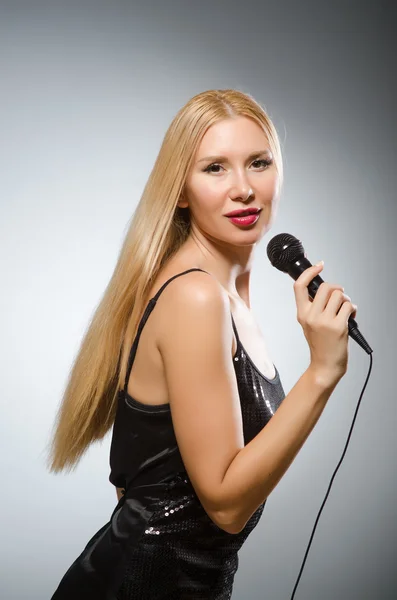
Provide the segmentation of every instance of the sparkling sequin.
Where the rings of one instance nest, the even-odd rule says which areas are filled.
[[[184,466],[175,437],[169,405],[146,405],[129,396],[125,385],[119,395],[117,413],[113,429],[110,457],[111,472],[109,479],[114,485],[125,489],[108,523],[96,533],[65,575],[51,600],[105,600],[112,598],[120,600],[230,600],[238,564],[238,551],[261,517],[265,504],[260,505],[240,532],[233,535],[219,528],[210,518],[199,501]],[[237,343],[234,365],[241,405],[245,445],[267,424],[285,396],[277,368],[275,378],[271,380],[259,372],[242,345],[232,316]],[[197,269],[190,269],[168,280],[150,302],[144,314],[131,350],[126,378],[127,383],[142,329],[164,287],[176,277]]]

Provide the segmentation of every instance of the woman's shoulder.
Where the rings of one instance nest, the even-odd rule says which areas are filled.
[[[161,292],[157,299],[156,308],[155,326],[157,343],[165,336],[169,336],[169,325],[177,319],[181,323],[185,318],[189,320],[189,315],[195,316],[195,311],[217,311],[222,314],[230,310],[230,303],[227,293],[216,278],[204,270],[189,270],[199,268],[182,262],[174,262],[162,270],[155,279],[149,296],[151,300],[168,280],[173,279]],[[179,276],[172,279],[175,275]]]
[[[180,295],[199,294],[215,294],[222,295],[225,291],[217,279],[204,269],[199,268],[194,264],[179,260],[168,263],[164,268],[160,270],[155,279],[150,290],[149,297],[151,299],[155,296],[165,283],[169,282],[165,289],[169,290],[166,295],[172,301],[174,294]]]

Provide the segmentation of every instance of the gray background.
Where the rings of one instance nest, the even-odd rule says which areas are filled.
[[[374,350],[373,373],[364,396],[347,453],[322,514],[296,595],[296,600],[389,600],[397,598],[396,553],[396,403],[394,382],[396,334],[395,302],[396,148],[395,13],[391,2],[269,2],[151,1],[139,2],[70,0],[63,2],[2,2],[0,15],[1,105],[1,345],[1,575],[0,596],[6,600],[43,600],[50,597],[63,574],[96,530],[108,520],[116,502],[115,489],[108,483],[110,438],[91,447],[73,474],[55,476],[44,469],[45,447],[69,369],[89,319],[110,278],[127,224],[146,182],[167,127],[179,108],[193,95],[209,88],[236,88],[250,93],[266,107],[280,134],[285,158],[285,183],[276,223],[257,249],[252,281],[252,306],[287,393],[308,366],[308,347],[296,318],[292,280],[269,265],[265,247],[272,236],[285,230],[301,238],[311,261],[325,260],[324,279],[342,284],[358,306],[357,322]],[[269,498],[262,519],[242,549],[232,600],[289,600],[319,508],[344,447],[369,364],[369,357],[351,341],[349,370],[336,389],[315,428],[294,463]]]

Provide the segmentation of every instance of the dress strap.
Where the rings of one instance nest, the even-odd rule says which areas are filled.
[[[234,320],[232,312],[230,310],[232,323],[233,329],[236,337],[236,341],[237,347],[240,343],[240,340],[236,325]]]
[[[200,271],[205,272],[209,274],[208,272],[202,269],[198,268],[192,268],[177,274],[168,279],[161,287],[158,291],[153,298],[150,299],[142,317],[138,327],[136,336],[132,345],[129,356],[128,363],[124,385],[124,395],[127,391],[127,389],[129,378],[135,357],[141,333],[145,324],[149,317],[160,295],[167,285],[174,279],[189,272],[194,271]]]

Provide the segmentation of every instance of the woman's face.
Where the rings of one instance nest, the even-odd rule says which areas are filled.
[[[199,232],[212,239],[239,246],[256,244],[270,228],[276,214],[279,192],[279,178],[267,138],[263,130],[251,119],[243,117],[220,121],[209,128],[202,140],[187,178],[183,195],[178,205],[182,207],[189,206],[193,234]],[[242,226],[234,223],[224,215],[238,209],[253,207],[261,209],[258,220],[254,224]]]

